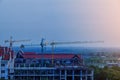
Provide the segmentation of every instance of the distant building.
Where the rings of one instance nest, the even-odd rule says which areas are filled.
[[[92,57],[86,58],[84,59],[85,63],[85,65],[90,66],[95,66],[100,68],[104,68],[106,65],[103,58],[99,57],[95,56],[97,57]]]
[[[14,61],[14,72],[9,75],[12,76],[11,79],[18,80],[93,80],[93,78],[94,70],[87,67],[83,64],[83,60],[79,54],[65,54],[61,53],[52,55],[53,54],[38,54],[31,52],[27,52],[25,53],[19,52],[16,57]]]
[[[109,67],[117,66],[120,67],[120,58],[116,57],[106,56],[93,56],[95,57],[90,57],[85,59],[85,64],[88,66],[96,66],[100,68]]]

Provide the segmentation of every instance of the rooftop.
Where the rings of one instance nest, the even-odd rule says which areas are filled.
[[[22,54],[22,57],[25,58],[39,58],[52,59],[52,58],[57,59],[68,59],[72,58],[76,55],[78,55],[76,56],[80,58],[82,57],[78,54],[68,53],[70,54],[64,53],[57,53],[51,54],[53,53],[48,53],[42,54],[44,53],[40,54],[42,53],[38,54],[33,52],[26,52]]]
[[[2,60],[9,60],[10,56],[10,53],[13,59],[13,54],[14,54],[13,50],[9,49],[11,48],[5,47],[0,47],[0,55],[2,58]]]

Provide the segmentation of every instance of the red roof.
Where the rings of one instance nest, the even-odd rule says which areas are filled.
[[[2,59],[5,60],[9,60],[10,58],[10,54],[4,54]],[[11,52],[11,58],[13,58],[13,54],[15,53]]]
[[[75,54],[65,54],[63,53],[59,54],[61,53],[54,54],[54,55],[50,53],[51,54],[45,54],[47,53],[43,54],[37,54],[33,52],[25,52],[23,55],[24,58],[40,58],[53,59],[51,58],[58,59],[69,59],[75,56]],[[80,55],[76,55],[79,57],[80,57]]]
[[[0,47],[0,56],[2,56],[4,52],[4,48],[6,47]]]
[[[32,52],[25,52],[23,55],[24,58],[41,58],[41,55],[37,55],[36,53]]]
[[[2,59],[5,60],[9,60],[10,56],[10,52],[11,54],[12,59],[13,58],[13,54],[14,54],[13,50],[9,49],[11,48],[5,47],[0,47],[0,56],[2,56]],[[8,53],[7,54],[7,52],[8,52]]]

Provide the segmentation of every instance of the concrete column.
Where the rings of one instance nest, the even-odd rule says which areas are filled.
[[[40,75],[40,80],[41,80],[41,76]]]
[[[80,80],[82,80],[82,70],[80,70]]]
[[[60,80],[61,80],[61,69],[60,71]]]
[[[49,80],[49,77],[47,77],[47,80]]]
[[[28,76],[27,77],[26,75],[27,79],[28,80]]]
[[[65,70],[65,80],[68,80],[66,79],[67,77],[67,70]]]
[[[88,77],[87,70],[86,70],[85,74],[86,72],[85,79],[87,80]]]
[[[91,80],[94,80],[94,70],[92,70],[91,73]]]
[[[13,80],[11,79],[15,80],[15,77],[12,78],[10,77],[11,80]]]
[[[91,76],[91,80],[94,80],[93,76]]]
[[[74,70],[72,70],[72,80],[74,80]]]
[[[35,76],[34,75],[33,80],[35,80]]]
[[[54,80],[54,69],[53,71],[53,80]]]

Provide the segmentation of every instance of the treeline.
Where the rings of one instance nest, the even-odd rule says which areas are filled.
[[[114,67],[110,67],[100,68],[92,66],[91,66],[94,70],[94,80],[120,80],[120,67],[115,67],[117,66]]]

